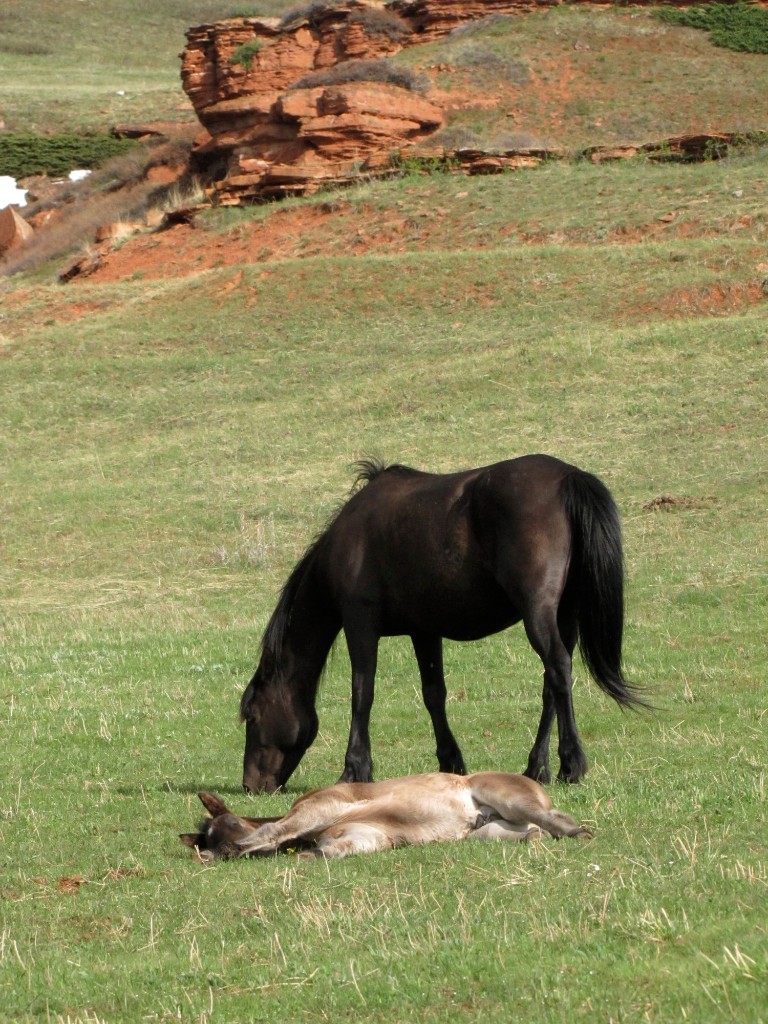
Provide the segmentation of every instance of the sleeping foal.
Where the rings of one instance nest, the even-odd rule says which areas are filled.
[[[205,820],[197,833],[180,835],[182,842],[195,849],[201,859],[267,855],[294,849],[306,857],[338,858],[358,853],[467,838],[525,840],[541,836],[591,838],[591,833],[566,814],[553,808],[549,795],[538,783],[521,775],[499,772],[481,772],[466,776],[444,773],[434,773],[369,783],[343,783],[310,792],[298,798],[284,817],[255,819],[236,816],[213,793],[198,794],[212,817]]]

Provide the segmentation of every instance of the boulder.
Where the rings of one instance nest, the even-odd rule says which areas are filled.
[[[34,235],[34,230],[13,206],[7,206],[0,210],[0,255],[24,244]]]

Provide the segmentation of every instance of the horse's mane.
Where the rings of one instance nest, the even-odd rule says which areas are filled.
[[[293,569],[282,589],[276,606],[264,632],[261,645],[263,654],[267,655],[275,666],[279,664],[282,656],[285,634],[297,596],[313,566],[318,553],[345,504],[343,501],[332,514],[325,526],[310,544]],[[412,474],[418,472],[400,464],[387,464],[373,457],[366,457],[355,463],[352,467],[356,474],[352,493],[374,480],[385,473]]]
[[[375,479],[385,473],[395,473],[403,475],[416,474],[417,470],[401,464],[387,464],[380,460],[372,457],[366,457],[354,463],[352,467],[356,474],[353,486],[353,491]]]
[[[262,652],[271,658],[276,666],[280,663],[285,635],[295,601],[301,587],[311,569],[318,551],[333,521],[313,540],[291,572],[281,591],[277,604],[270,618],[262,638]]]

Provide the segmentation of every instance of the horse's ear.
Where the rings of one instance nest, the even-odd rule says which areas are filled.
[[[222,800],[216,795],[206,791],[203,791],[198,794],[199,798],[212,817],[216,817],[230,812]]]
[[[204,837],[203,833],[190,833],[186,834],[179,834],[180,841],[185,845],[191,848],[200,848]]]

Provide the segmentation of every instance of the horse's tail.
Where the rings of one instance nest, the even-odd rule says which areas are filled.
[[[560,496],[570,523],[572,538],[571,579],[577,590],[579,638],[580,653],[589,671],[602,690],[611,696],[623,707],[648,707],[639,695],[636,687],[624,678],[622,664],[622,649],[624,618],[624,565],[620,519],[616,504],[608,488],[596,476],[577,469],[564,478],[560,487]]]

